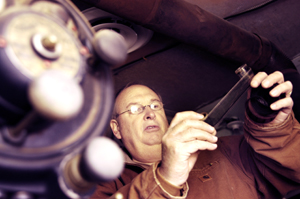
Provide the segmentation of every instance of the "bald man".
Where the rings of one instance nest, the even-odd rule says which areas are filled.
[[[126,158],[126,166],[120,177],[112,182],[103,183],[99,184],[92,198],[156,198],[216,198],[220,199],[237,198],[281,198],[289,192],[300,188],[300,159],[299,155],[300,147],[300,126],[292,113],[293,101],[291,97],[293,86],[289,81],[284,81],[283,75],[279,72],[275,72],[269,75],[261,71],[251,80],[251,87],[255,88],[260,85],[266,89],[278,83],[276,87],[271,90],[269,94],[273,97],[277,97],[284,92],[286,97],[271,104],[271,110],[280,110],[274,120],[264,123],[253,122],[246,113],[244,128],[244,135],[232,136],[217,138],[215,128],[203,121],[204,115],[190,111],[177,113],[169,125],[165,114],[160,96],[151,89],[143,85],[132,85],[122,90],[116,98],[113,116],[110,125],[114,136],[122,141]]]

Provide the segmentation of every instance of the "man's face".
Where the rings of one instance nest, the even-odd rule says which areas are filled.
[[[168,122],[163,108],[160,110],[154,111],[147,105],[142,113],[134,115],[129,112],[120,115],[114,122],[118,124],[117,132],[112,128],[116,137],[122,140],[126,148],[135,160],[142,162],[153,162],[161,159],[161,141],[162,137],[167,130],[168,126]],[[123,112],[128,110],[130,105],[133,104],[149,105],[156,100],[160,100],[156,93],[147,87],[142,85],[134,85],[127,88],[120,93],[116,100],[115,112],[119,114]]]

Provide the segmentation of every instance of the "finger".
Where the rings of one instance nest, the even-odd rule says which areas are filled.
[[[275,72],[269,75],[268,75],[264,72],[260,72],[256,74],[253,78],[251,82],[251,87],[256,88],[261,84],[263,88],[268,88],[275,84],[276,83],[280,83],[284,82],[284,78],[282,73],[278,71],[275,71]]]
[[[270,95],[273,97],[277,97],[281,95],[283,93],[287,94],[286,95],[286,97],[290,97],[293,89],[293,86],[291,82],[289,81],[287,81],[278,85],[270,91]]]
[[[197,129],[191,128],[188,129],[178,134],[180,141],[184,142],[188,142],[196,140],[200,140],[207,141],[213,143],[217,142],[218,138],[215,136],[205,131]]]
[[[256,88],[260,85],[263,80],[267,77],[267,73],[263,72],[258,72],[252,79],[250,85],[252,86],[250,87]]]
[[[292,109],[293,105],[293,101],[291,97],[286,97],[288,98],[281,99],[271,104],[270,108],[273,110],[288,109]]]
[[[284,77],[282,73],[278,71],[275,72],[267,76],[261,83],[262,87],[265,88],[269,88],[275,84],[276,83],[280,84],[284,82]]]
[[[208,124],[203,121],[198,120],[194,120],[186,119],[187,120],[180,121],[177,125],[170,129],[173,133],[173,134],[177,134],[185,131],[189,129],[197,129],[208,132],[209,133],[215,136],[216,132],[215,128]]]
[[[274,125],[281,124],[285,121],[288,116],[292,111],[293,102],[292,98],[287,98],[283,100],[280,100],[282,104],[277,106],[280,110],[276,117],[275,118],[271,123],[270,121],[271,126],[273,123]],[[271,108],[273,105],[272,103]],[[276,106],[275,108],[277,109]],[[281,109],[279,108],[282,107]]]
[[[182,121],[187,119],[194,120],[201,120],[205,117],[203,116],[205,115],[201,114],[191,111],[187,111],[183,112],[180,112],[176,114],[170,124],[170,128],[174,127],[175,126]]]
[[[194,140],[196,141],[191,141],[193,142],[186,143],[182,145],[184,147],[182,147],[187,153],[191,154],[196,152],[200,150],[215,150],[217,148],[217,144],[215,143],[211,143],[206,141],[198,140]]]

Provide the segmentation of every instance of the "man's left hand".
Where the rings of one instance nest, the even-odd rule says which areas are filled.
[[[283,93],[285,93],[285,98],[279,100],[271,104],[270,107],[273,110],[280,110],[274,120],[269,123],[270,124],[275,124],[273,125],[279,124],[285,121],[289,114],[291,113],[293,105],[293,101],[291,97],[292,89],[293,91],[293,86],[291,82],[289,81],[284,81],[284,78],[282,73],[278,71],[277,71],[273,73],[269,75],[268,75],[264,72],[260,72],[255,75],[252,80],[250,84],[252,88],[256,88],[260,85],[264,88],[269,88],[273,86],[274,84],[278,83],[278,85],[271,90],[269,94],[273,97],[278,97]]]

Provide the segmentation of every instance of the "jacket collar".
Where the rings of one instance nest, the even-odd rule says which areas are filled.
[[[140,167],[144,169],[148,169],[150,166],[154,164],[155,163],[145,163],[133,160],[132,159],[128,154],[129,153],[125,153],[127,152],[123,150],[124,158],[125,160],[125,164],[128,165],[136,166]]]

